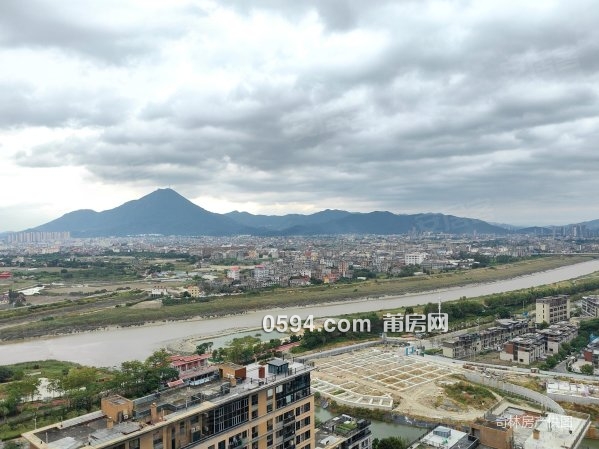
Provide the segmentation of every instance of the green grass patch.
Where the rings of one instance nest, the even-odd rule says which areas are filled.
[[[444,385],[443,388],[447,397],[461,404],[466,405],[475,404],[478,409],[480,403],[481,408],[489,407],[495,403],[496,399],[493,393],[486,388],[461,381],[451,385]]]

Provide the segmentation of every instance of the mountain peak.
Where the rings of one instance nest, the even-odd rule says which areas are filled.
[[[216,236],[245,234],[262,235],[365,234],[402,234],[417,231],[452,233],[460,234],[473,232],[502,234],[509,231],[478,220],[435,214],[396,215],[386,210],[366,213],[353,213],[341,210],[329,209],[308,215],[292,214],[279,216],[253,215],[246,212],[234,212],[222,215],[208,211],[195,204],[171,188],[160,188],[138,199],[127,202],[115,208],[101,212],[82,210],[71,212],[57,219],[33,229],[35,231],[69,231],[75,237],[120,236],[150,234],[199,236],[204,235]]]

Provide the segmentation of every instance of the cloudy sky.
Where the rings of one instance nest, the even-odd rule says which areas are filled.
[[[533,1],[319,0],[233,0],[229,1],[119,0],[86,1],[2,0],[0,4],[0,173],[3,187],[0,205],[0,231],[19,230],[44,223],[74,209],[106,210],[168,185],[208,210],[222,213],[237,209],[257,213],[311,213],[328,207],[356,211],[387,210],[398,213],[440,212],[514,224],[560,224],[599,218],[599,26],[599,7],[596,0]]]

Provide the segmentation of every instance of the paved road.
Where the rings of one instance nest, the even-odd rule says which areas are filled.
[[[512,367],[507,367],[482,363],[451,359],[440,356],[426,355],[424,357],[433,360],[438,363],[453,366],[467,364],[488,368],[498,373],[510,373],[535,375],[537,374],[532,374],[530,368]],[[561,377],[566,377],[573,380],[584,380],[597,381],[599,378],[596,376],[590,376],[568,372],[540,371],[538,376],[550,378]]]

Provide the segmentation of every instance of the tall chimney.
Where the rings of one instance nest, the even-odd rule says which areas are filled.
[[[154,402],[153,402],[150,407],[151,417],[151,423],[154,424],[159,421],[159,419],[157,409],[157,404]]]
[[[540,439],[540,431],[537,429],[533,429],[533,439],[538,440]]]

